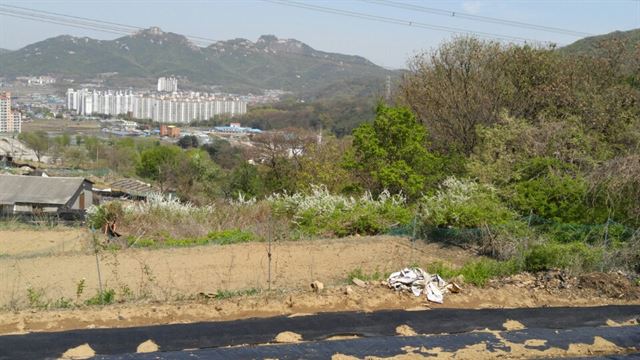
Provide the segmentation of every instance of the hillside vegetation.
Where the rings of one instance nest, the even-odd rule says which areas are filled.
[[[628,73],[636,72],[640,71],[640,29],[625,31],[618,31],[603,35],[584,38],[560,49],[560,51],[566,54],[594,57],[597,58],[608,57],[620,63],[623,70]]]
[[[159,188],[174,190],[181,200],[156,198],[134,207],[112,203],[91,212],[95,228],[115,219],[128,233],[121,246],[184,246],[249,241],[276,235],[278,239],[393,233],[459,244],[495,258],[485,267],[495,274],[563,268],[571,271],[640,270],[640,74],[626,72],[611,52],[599,57],[576,56],[549,48],[509,45],[463,37],[442,44],[438,49],[415,55],[391,102],[377,103],[369,120],[356,126],[349,136],[339,138],[317,131],[290,127],[253,136],[253,146],[242,151],[221,140],[201,147],[196,138],[186,137],[177,142],[180,147],[147,140],[81,138],[75,146],[62,137],[54,140],[49,152],[70,166],[108,168],[122,175],[137,176],[157,184]],[[331,123],[331,109],[314,109],[294,102],[291,106],[301,113],[317,113],[319,122]],[[261,119],[286,110],[275,107],[261,109]],[[40,145],[43,134],[24,135],[23,139]]]

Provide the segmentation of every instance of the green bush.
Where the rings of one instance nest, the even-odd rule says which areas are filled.
[[[100,229],[108,223],[122,219],[124,213],[122,203],[117,201],[112,201],[99,206],[94,206],[90,207],[87,211],[87,220],[89,227],[96,230]]]
[[[85,301],[86,306],[87,305],[105,305],[113,303],[115,300],[115,290],[113,289],[106,289],[100,292],[100,290],[96,295],[89,299]]]
[[[602,244],[606,241],[609,245],[615,246],[624,243],[633,237],[634,230],[626,227],[622,224],[612,223],[608,224],[588,225],[565,223],[553,223],[555,224],[544,225],[540,227],[541,231],[547,236],[554,241],[561,243],[582,242],[590,244]]]
[[[401,206],[396,206],[388,204],[379,207],[368,205],[359,205],[350,210],[336,213],[331,218],[327,228],[331,230],[335,235],[340,237],[358,234],[363,235],[375,235],[383,233],[387,231],[393,226],[407,224],[411,221],[412,216],[411,212],[408,208]]]
[[[349,197],[331,194],[325,186],[312,186],[310,193],[280,194],[273,195],[268,199],[272,204],[274,213],[290,217],[293,228],[306,235],[337,236],[345,236],[357,234],[366,235],[372,235],[384,233],[394,226],[408,224],[412,218],[412,211],[406,204],[405,198],[400,195],[392,195],[386,190],[376,198],[367,193],[358,198]]]
[[[600,270],[604,260],[604,254],[601,248],[591,247],[584,243],[576,242],[565,244],[551,242],[543,244],[540,244],[533,247],[526,252],[524,262],[525,270],[533,272],[544,271],[552,269],[562,269],[574,271],[589,271]]]
[[[502,203],[496,193],[495,189],[490,186],[476,183],[470,180],[451,177],[446,179],[434,195],[430,196],[424,196],[420,204],[422,210],[420,214],[422,224],[428,227],[435,227],[444,228],[448,227],[467,228],[479,228],[485,226],[499,225],[512,221],[517,218],[517,214]]]

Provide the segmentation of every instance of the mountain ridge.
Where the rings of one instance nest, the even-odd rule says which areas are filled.
[[[109,78],[109,82],[116,84],[138,79],[150,83],[160,76],[174,75],[186,78],[195,85],[215,85],[225,88],[281,89],[298,93],[305,93],[325,88],[338,81],[372,79],[383,81],[389,75],[396,76],[395,72],[379,66],[360,56],[320,51],[296,39],[282,39],[272,35],[262,35],[255,41],[240,38],[216,42],[205,47],[198,46],[183,35],[163,31],[155,26],[129,35],[110,40],[98,40],[87,37],[77,37],[62,35],[43,40],[7,53],[0,53],[0,76],[11,77],[23,75],[39,75],[48,74],[72,78],[79,81],[91,79],[106,73],[117,73]]]

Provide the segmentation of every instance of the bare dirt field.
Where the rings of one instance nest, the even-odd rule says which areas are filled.
[[[23,123],[23,131],[27,132],[36,131],[44,131],[54,133],[85,134],[98,134],[100,131],[100,125],[98,121],[94,120],[73,121],[66,119],[45,119],[41,120],[35,120]]]
[[[0,230],[0,255],[15,257],[43,256],[48,255],[60,255],[66,253],[85,251],[91,235],[89,231],[81,229],[65,228],[57,229],[40,231],[28,230]]]
[[[268,268],[267,243],[258,243],[151,250],[145,249],[132,249],[121,251],[103,251],[99,257],[103,288],[115,290],[118,303],[103,307],[80,305],[98,291],[98,280],[95,256],[83,246],[81,238],[88,234],[71,231],[64,251],[58,251],[67,237],[55,231],[29,235],[19,232],[0,231],[0,244],[10,256],[0,256],[0,323],[0,334],[98,327],[118,327],[271,316],[285,314],[297,315],[326,311],[398,309],[421,309],[437,307],[484,308],[554,306],[592,306],[608,304],[639,304],[637,293],[618,293],[605,287],[622,279],[593,276],[558,285],[552,275],[537,277],[525,274],[494,282],[483,288],[464,285],[461,294],[448,294],[443,305],[426,303],[424,298],[396,292],[377,281],[371,281],[364,287],[348,284],[347,275],[356,269],[369,273],[388,273],[412,264],[423,265],[437,261],[459,266],[475,256],[459,248],[417,242],[414,247],[407,238],[385,236],[275,243],[273,247],[271,291],[268,290]],[[64,297],[79,305],[64,309],[43,309],[33,303],[50,303]],[[324,283],[325,288],[318,293],[311,291],[310,283],[317,280]],[[32,245],[16,246],[20,239],[31,239]],[[228,296],[212,296],[220,292],[228,292]],[[83,290],[77,291],[83,278]],[[35,300],[27,294],[39,294]]]
[[[121,291],[136,298],[143,297],[165,300],[190,297],[201,292],[207,293],[268,288],[268,260],[266,243],[246,243],[226,246],[207,246],[153,250],[145,249],[132,249],[121,251],[101,251],[99,258],[103,287]],[[359,237],[336,240],[326,240],[274,243],[272,250],[272,289],[285,289],[305,288],[316,279],[330,285],[343,281],[349,272],[358,269],[368,272],[391,272],[409,264],[442,261],[455,265],[463,264],[471,255],[458,248],[444,248],[436,245],[418,244],[413,251],[409,240],[395,237]],[[78,283],[85,278],[83,299],[94,295],[98,288],[98,276],[95,256],[89,251],[82,253],[57,253],[50,256],[47,251],[60,250],[65,240],[69,242],[66,246],[84,247],[77,242],[85,235],[81,232],[34,232],[32,237],[19,231],[0,233],[5,253],[12,255],[0,257],[0,307],[26,307],[28,289],[42,290],[42,299],[76,298]],[[23,256],[39,252],[43,256]],[[20,244],[22,240],[32,244]]]

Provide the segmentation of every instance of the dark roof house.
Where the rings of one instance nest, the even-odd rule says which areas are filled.
[[[12,175],[0,175],[0,212],[4,215],[27,213],[61,214],[67,212],[82,212],[93,203],[92,189],[92,182],[83,178],[71,177],[47,177]]]

